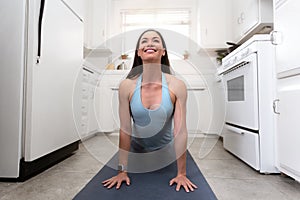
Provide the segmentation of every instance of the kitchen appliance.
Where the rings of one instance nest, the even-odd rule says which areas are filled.
[[[69,155],[78,148],[79,138],[74,125],[72,101],[73,94],[80,94],[79,88],[73,88],[77,73],[81,67],[83,56],[83,28],[82,17],[83,1],[75,0],[10,0],[0,2],[1,29],[0,34],[1,49],[0,60],[1,65],[0,82],[1,96],[0,111],[0,180],[24,180],[38,173]]]
[[[226,107],[225,126],[223,134],[223,140],[224,148],[231,152],[256,170],[262,173],[277,173],[278,171],[275,166],[275,133],[274,114],[272,108],[275,92],[274,46],[271,44],[270,35],[266,34],[255,35],[224,58],[222,60],[222,66],[219,72],[226,89]]]

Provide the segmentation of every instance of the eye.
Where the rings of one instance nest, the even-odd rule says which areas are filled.
[[[160,40],[158,39],[154,39],[153,42],[160,43]]]

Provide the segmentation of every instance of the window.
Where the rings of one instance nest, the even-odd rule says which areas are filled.
[[[136,29],[155,28],[161,28],[175,31],[189,38],[190,34],[190,9],[147,9],[143,10],[139,9],[137,10],[125,10],[121,11],[122,19],[122,31],[124,32]]]

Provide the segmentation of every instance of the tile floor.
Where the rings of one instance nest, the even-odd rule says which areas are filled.
[[[289,178],[283,175],[261,175],[222,148],[222,143],[218,138],[200,137],[189,137],[188,147],[196,162],[219,200],[269,200],[296,200],[300,199],[300,184]],[[79,150],[75,154],[49,169],[25,182],[13,183],[0,182],[0,200],[60,200],[65,200],[72,199],[101,168],[117,150],[118,138],[117,134],[113,134],[107,135],[99,134],[94,137],[87,140],[82,143]]]

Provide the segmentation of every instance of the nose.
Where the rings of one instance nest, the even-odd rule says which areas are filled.
[[[146,44],[147,47],[151,47],[154,46],[153,41],[148,41]]]

